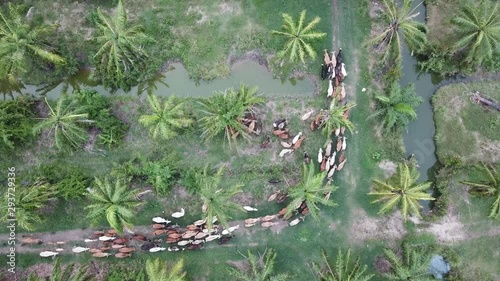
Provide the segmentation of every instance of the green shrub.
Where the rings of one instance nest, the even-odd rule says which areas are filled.
[[[145,273],[143,269],[139,269],[137,265],[128,265],[127,267],[123,266],[119,266],[113,265],[114,266],[110,266],[108,275],[107,275],[105,280],[108,281],[145,281],[146,279]]]
[[[129,126],[114,115],[111,111],[111,103],[108,98],[98,93],[94,90],[81,90],[76,93],[75,97],[78,101],[80,105],[84,106],[89,115],[89,119],[95,122],[91,125],[96,127],[100,131],[99,138],[99,143],[106,145],[110,148],[111,147],[120,144],[129,128]]]
[[[451,183],[452,177],[456,172],[463,164],[460,159],[449,160],[445,165],[437,170],[435,178],[435,182],[434,186],[440,195],[436,199],[432,204],[432,211],[430,215],[425,217],[427,221],[435,221],[446,215],[448,210],[449,200],[449,188]]]
[[[172,186],[180,179],[180,175],[179,160],[176,154],[171,153],[166,155],[163,159],[147,159],[141,156],[135,157],[128,161],[120,164],[115,164],[110,174],[115,177],[124,177],[136,182],[145,181],[153,186],[156,193],[163,196],[167,194]]]
[[[455,281],[464,280],[460,271],[463,263],[460,259],[460,257],[456,251],[452,248],[446,245],[438,244],[434,236],[429,233],[421,234],[409,233],[404,239],[401,244],[402,247],[412,248],[416,250],[425,255],[431,255],[431,256],[435,254],[443,256],[445,260],[449,263],[451,268],[449,273],[445,275],[445,280],[453,280]],[[486,279],[476,279],[479,280],[488,280]]]
[[[33,106],[34,104],[33,100],[22,97],[15,98],[17,99],[0,102],[0,148],[14,149],[15,145],[19,145],[31,139],[32,137],[32,130],[34,123],[34,119],[35,115]]]
[[[124,178],[128,179],[133,180],[136,178],[141,176],[142,165],[140,159],[137,157],[132,157],[129,161],[119,164],[121,163],[114,163],[111,172],[111,176],[115,177],[116,178]]]
[[[91,178],[82,172],[81,168],[64,162],[55,162],[46,164],[41,167],[39,172],[42,177],[46,178],[49,183],[53,185],[58,192],[58,197],[63,198],[66,200],[73,199],[81,197],[85,193],[91,182]]]
[[[162,195],[166,195],[169,191],[171,187],[179,178],[178,163],[177,165],[178,159],[174,154],[169,154],[164,158],[160,160],[156,161],[143,161],[142,166],[141,175],[145,176],[147,182],[153,186],[157,194]]]
[[[194,193],[198,190],[199,186],[197,178],[197,174],[204,169],[200,168],[197,168],[191,167],[188,169],[184,169],[182,175],[181,174],[180,184],[185,187],[186,187],[188,191]]]
[[[437,45],[427,45],[425,55],[420,56],[421,59],[418,63],[419,67],[424,71],[428,72],[432,72],[442,77],[455,74],[460,71],[460,66],[457,60],[453,59],[453,53],[446,49],[442,49]]]

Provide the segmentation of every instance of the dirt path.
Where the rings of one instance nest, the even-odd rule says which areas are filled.
[[[350,243],[357,245],[362,244],[371,239],[385,239],[389,236],[391,241],[396,241],[401,238],[406,234],[401,217],[399,213],[384,217],[372,217],[368,216],[362,207],[354,199],[358,192],[367,192],[358,188],[358,182],[359,178],[355,175],[360,175],[361,159],[362,148],[360,146],[359,136],[356,129],[349,139],[349,144],[347,157],[353,161],[348,161],[344,173],[343,178],[346,184],[347,192],[347,200],[350,210],[348,231]],[[358,98],[368,98],[365,96],[358,96],[357,93],[362,87],[359,83],[360,78],[359,55],[359,45],[356,45],[350,40],[341,41],[341,23],[336,21],[342,18],[356,18],[355,12],[355,8],[343,9],[339,6],[339,0],[332,0],[333,24],[333,49],[336,50],[341,47],[345,50],[352,50],[346,64],[348,75],[344,81],[347,95],[347,100],[351,102],[358,102]],[[356,115],[356,111],[360,108],[354,108],[352,113]],[[341,15],[341,11],[348,14]]]
[[[339,18],[338,5],[337,0],[332,0],[332,13],[333,17],[332,22],[332,49],[334,49],[334,50],[339,47],[341,43],[340,38],[340,30],[339,25],[337,21],[335,20]]]
[[[93,232],[107,229],[75,229],[77,230],[72,230],[52,232],[43,232],[26,234],[22,233],[18,233],[16,245],[16,253],[38,253],[45,250],[50,250],[54,251],[56,248],[60,248],[64,249],[63,253],[71,253],[71,248],[77,245],[84,247],[97,248],[100,242],[85,243],[84,240],[90,237]],[[250,228],[244,227],[245,223],[244,221],[233,221],[229,223],[230,226],[241,225],[234,233],[236,235],[250,237],[257,231],[265,231],[269,228],[264,228],[258,225],[258,224]],[[283,229],[288,227],[288,221],[279,219],[275,219],[276,224],[268,229],[275,234],[280,234]],[[153,239],[150,226],[137,226],[132,230],[137,234],[141,234],[151,239]],[[36,246],[30,245],[21,246],[21,240],[25,235],[34,238],[41,239],[42,244]],[[9,247],[3,245],[0,249],[0,254],[5,254],[9,253]],[[3,233],[0,237],[0,241],[7,241],[9,236]],[[206,244],[205,248],[213,247],[211,245],[217,246],[217,241]],[[142,243],[135,242],[131,246],[139,247]],[[131,235],[125,234],[119,237],[128,237]],[[64,242],[64,244],[58,245],[55,242]],[[227,246],[232,243],[224,245]]]
[[[39,251],[60,248],[68,248],[68,245],[74,246],[75,244],[79,244],[81,246],[85,246],[84,240],[89,237],[94,231],[103,230],[103,229],[73,229],[71,230],[52,232],[24,233],[17,233],[16,253],[41,252]],[[42,244],[35,248],[29,245],[21,246],[21,240],[25,235],[34,238],[41,239]],[[139,226],[134,229],[138,234],[151,232],[150,226]],[[6,246],[2,246],[0,249],[0,254],[8,253],[10,248]],[[0,241],[7,241],[9,236],[3,233],[0,237]],[[65,244],[56,246],[56,243],[61,241],[66,243]]]

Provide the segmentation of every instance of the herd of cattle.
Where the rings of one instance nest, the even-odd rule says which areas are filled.
[[[113,229],[105,231],[96,231],[84,240],[85,247],[78,246],[72,247],[71,252],[76,253],[90,252],[93,257],[99,258],[111,256],[118,258],[130,258],[136,249],[151,252],[195,250],[203,248],[205,244],[214,241],[221,245],[226,243],[234,237],[233,232],[239,228],[239,224],[224,229],[221,224],[217,224],[217,218],[213,217],[212,226],[209,230],[206,220],[199,220],[189,225],[182,227],[162,217],[153,217],[150,236],[132,233],[120,235]],[[347,145],[345,134],[345,127],[340,127],[331,132],[337,140],[329,139],[325,147],[319,148],[317,159],[321,172],[326,171],[326,181],[330,183],[335,172],[342,170],[346,162],[345,152]],[[329,85],[326,97],[332,97],[332,102],[341,102],[346,96],[343,80],[347,74],[342,58],[342,51],[340,48],[336,56],[334,51],[331,56],[325,49],[324,62],[321,75],[323,79],[328,78]],[[286,207],[276,214],[246,219],[244,223],[245,227],[252,227],[259,223],[261,227],[268,228],[278,224],[280,219],[286,221],[291,219],[295,214],[296,218],[287,223],[291,226],[297,225],[310,212],[305,201],[292,212],[288,212]],[[288,123],[287,119],[280,119],[273,123],[273,134],[278,137],[283,148],[278,156],[282,157],[299,149],[304,139],[302,131],[293,136],[287,127]],[[54,250],[45,250],[40,253],[40,257],[53,257],[64,251],[64,241],[46,243],[47,246],[53,246]],[[260,129],[256,128],[256,119],[254,115],[245,117],[244,124],[250,133],[260,134]],[[321,110],[319,114],[310,123],[311,130],[321,128],[325,121],[325,111]],[[277,191],[269,197],[268,201],[284,202],[287,197],[286,193]],[[42,240],[27,236],[22,238],[23,245],[38,244],[43,244]],[[306,122],[313,114],[314,109],[304,114],[301,119]],[[181,218],[186,213],[182,210],[172,214],[172,218]],[[268,135],[260,148],[266,148],[271,141]],[[245,210],[249,212],[257,211],[257,209],[249,206],[243,206]],[[311,161],[308,154],[304,152],[304,160],[308,165]],[[343,113],[343,118],[347,119],[349,115],[349,109]],[[231,137],[236,137],[239,133],[231,132]],[[330,193],[323,196],[329,197]]]
[[[234,237],[233,232],[240,228],[239,224],[230,227],[224,228],[218,222],[217,216],[212,219],[212,226],[209,230],[206,220],[199,220],[189,225],[182,227],[163,217],[153,217],[152,222],[150,235],[146,235],[131,233],[120,235],[113,229],[105,231],[95,231],[90,236],[83,240],[84,246],[75,246],[71,248],[71,252],[77,254],[86,252],[91,253],[93,257],[98,258],[113,256],[117,258],[124,258],[131,257],[136,250],[146,251],[152,253],[166,251],[174,252],[188,250],[195,250],[203,248],[205,244],[215,240],[220,245],[225,244]],[[280,219],[287,220],[294,215],[301,216],[288,222],[288,225],[293,226],[304,220],[304,216],[308,214],[308,209],[305,202],[291,214],[285,216],[287,208],[283,208],[279,213],[260,217],[250,218],[244,220],[245,227],[252,227],[259,223],[264,228],[268,228],[278,224]],[[44,250],[38,254],[42,257],[53,257],[62,252],[66,252],[65,248],[65,241],[45,243],[45,246],[53,248],[53,250]],[[277,191],[268,198],[268,201],[275,201],[281,203],[286,199],[287,194]],[[23,245],[44,244],[42,240],[29,236],[25,236],[21,241]],[[171,217],[178,218],[184,216],[184,208],[179,212],[173,213]],[[254,212],[259,210],[250,206],[242,207],[249,212]]]

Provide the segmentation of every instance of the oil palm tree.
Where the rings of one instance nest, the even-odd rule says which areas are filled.
[[[137,191],[129,188],[122,179],[116,179],[116,182],[113,184],[106,178],[102,181],[95,177],[95,185],[87,196],[93,203],[84,208],[89,210],[87,217],[95,222],[104,217],[106,218],[110,226],[118,232],[122,234],[124,227],[130,228],[132,225],[132,220],[134,217],[133,209],[142,204],[136,200]]]
[[[311,41],[322,38],[327,34],[313,30],[320,21],[320,17],[315,17],[312,21],[307,24],[304,23],[306,15],[306,10],[303,10],[300,14],[297,22],[295,22],[290,14],[282,13],[283,21],[282,31],[273,30],[271,34],[280,35],[287,39],[283,50],[279,54],[282,58],[286,58],[291,63],[297,62],[298,58],[303,63],[305,63],[305,58],[308,57],[312,59],[316,58],[316,52],[310,44]]]
[[[456,51],[460,52],[464,52],[466,55],[465,61],[470,63],[472,62],[478,65],[493,58],[494,54],[500,54],[500,4],[495,1],[482,1],[477,5],[466,4],[462,6],[459,14],[451,20],[455,28],[455,34],[459,37],[453,46]]]
[[[186,272],[183,271],[183,266],[184,264],[183,259],[178,260],[170,269],[168,263],[163,261],[158,258],[154,259],[155,260],[150,259],[146,260],[146,273],[149,281],[182,281],[186,280]]]
[[[78,105],[76,99],[72,99],[66,96],[62,96],[58,100],[54,109],[45,97],[45,102],[50,111],[46,118],[39,118],[43,120],[34,126],[33,131],[36,134],[40,133],[43,129],[49,129],[49,134],[54,135],[55,144],[58,149],[61,149],[65,143],[66,143],[73,147],[79,147],[87,138],[87,131],[79,125],[93,122],[87,119],[88,114],[84,112],[85,108]]]
[[[384,214],[393,209],[396,205],[400,204],[401,209],[404,220],[406,221],[409,211],[421,218],[420,210],[421,206],[418,201],[421,200],[436,200],[431,195],[425,192],[427,190],[431,187],[431,182],[416,183],[420,175],[420,174],[414,165],[403,163],[398,163],[398,167],[396,173],[387,181],[374,180],[375,187],[373,191],[367,194],[380,197],[371,203],[380,202],[384,202],[378,214]]]
[[[418,4],[414,9],[410,8],[414,0],[403,0],[401,5],[399,8],[396,0],[382,0],[385,7],[385,9],[380,16],[386,25],[381,32],[368,41],[368,44],[377,46],[383,50],[383,61],[386,62],[390,59],[398,63],[401,61],[402,55],[402,45],[404,40],[412,52],[421,52],[426,45],[427,41],[426,32],[427,34],[427,29],[426,25],[414,19],[419,14],[415,12],[416,8],[423,3]]]
[[[350,110],[357,105],[354,103],[347,103],[343,105],[339,103],[334,99],[330,104],[329,110],[321,110],[319,114],[315,117],[325,121],[322,123],[322,133],[326,135],[327,138],[329,138],[334,130],[341,127],[346,127],[351,133],[354,128],[354,124],[345,116],[344,118],[344,113],[349,110]]]
[[[326,174],[326,172],[317,173],[314,164],[311,162],[308,166],[303,162],[302,170],[301,181],[295,186],[290,189],[289,196],[292,200],[287,207],[287,213],[284,215],[290,215],[295,210],[304,202],[306,203],[309,209],[310,213],[314,218],[318,219],[318,212],[319,210],[318,203],[328,206],[336,206],[336,203],[335,203],[324,196],[325,193],[333,192],[339,188],[329,184],[324,185],[324,181]]]
[[[139,118],[139,122],[144,125],[150,127],[150,131],[154,139],[160,137],[164,139],[169,139],[177,135],[176,130],[187,127],[193,123],[192,119],[188,118],[183,110],[183,102],[175,102],[175,96],[170,96],[162,105],[159,101],[157,96],[153,95],[148,95],[148,101],[153,111],[153,115],[143,115]]]
[[[429,273],[428,269],[430,264],[430,255],[423,253],[420,251],[404,245],[400,256],[393,251],[388,249],[384,250],[385,255],[391,265],[391,272],[383,276],[388,280],[396,280],[429,281],[436,280]]]
[[[15,191],[15,218],[19,227],[28,231],[32,231],[35,229],[34,225],[43,222],[43,214],[39,211],[46,206],[50,201],[55,200],[58,193],[54,186],[42,179],[38,179],[28,186],[19,186]],[[4,205],[5,214],[2,218],[2,220],[12,219],[11,215],[14,215],[8,210],[12,209]],[[4,195],[6,204],[11,201],[12,196],[7,190]]]
[[[64,59],[53,52],[51,48],[42,40],[43,35],[51,31],[55,30],[55,26],[47,25],[37,25],[27,22],[26,18],[20,15],[22,7],[8,3],[8,12],[2,12],[0,9],[0,80],[6,80],[17,85],[20,76],[29,72],[32,61],[36,59],[40,59],[45,62],[55,64],[61,64],[66,63]]]
[[[268,251],[266,250],[263,255],[257,256],[248,251],[248,256],[244,256],[247,260],[250,266],[249,270],[245,271],[234,269],[236,268],[229,268],[229,274],[234,277],[238,281],[279,281],[292,280],[288,274],[273,274],[275,269],[276,257],[276,253],[272,248]]]
[[[245,115],[253,113],[253,107],[264,102],[264,98],[257,94],[257,88],[251,88],[242,84],[237,92],[230,88],[222,93],[218,93],[210,97],[198,102],[201,106],[201,111],[204,116],[199,120],[200,124],[203,129],[202,138],[208,141],[223,132],[229,144],[240,135],[245,139],[249,139],[248,128],[241,122]]]
[[[223,227],[228,227],[228,221],[230,218],[227,212],[234,210],[245,210],[239,205],[230,201],[232,197],[241,192],[241,188],[244,184],[235,184],[229,187],[222,187],[221,182],[223,178],[223,166],[218,170],[215,175],[209,175],[208,169],[206,166],[202,173],[195,176],[198,187],[198,192],[203,204],[202,208],[204,219],[206,219],[207,225],[210,230],[213,226],[213,222],[215,216]]]
[[[360,266],[360,257],[352,258],[351,255],[351,248],[345,254],[339,249],[335,262],[333,263],[329,260],[325,252],[322,250],[322,265],[314,263],[313,265],[314,271],[318,273],[318,281],[366,281],[370,280],[374,276],[369,274],[365,274],[367,267],[366,265]]]
[[[414,84],[411,84],[401,89],[401,88],[398,82],[394,82],[390,87],[388,91],[388,95],[376,95],[375,97],[377,104],[377,110],[370,117],[380,116],[385,133],[402,128],[406,128],[410,122],[416,119],[417,115],[415,108],[422,102],[422,98],[416,94]]]
[[[26,281],[91,281],[96,279],[87,272],[89,266],[83,265],[79,265],[77,271],[73,274],[74,269],[76,265],[73,263],[68,265],[63,269],[60,263],[60,258],[57,258],[55,262],[50,276],[45,278],[41,278],[33,273],[29,275]]]
[[[495,198],[490,211],[489,218],[500,219],[500,171],[496,170],[492,165],[483,164],[481,169],[486,180],[478,182],[464,181],[462,183],[469,186],[470,188],[469,192],[473,195],[482,196],[491,196]]]
[[[100,46],[97,52],[93,57],[97,65],[96,69],[97,75],[102,80],[104,85],[113,89],[122,88],[127,89],[138,81],[137,77],[141,75],[144,71],[144,66],[147,55],[141,45],[148,38],[143,32],[143,27],[139,25],[135,25],[131,27],[127,27],[127,14],[121,0],[119,0],[113,17],[104,15],[100,9],[97,9],[97,16],[96,25],[99,35],[93,38]]]

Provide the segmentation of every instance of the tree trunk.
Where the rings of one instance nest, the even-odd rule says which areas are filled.
[[[498,111],[500,111],[500,104],[498,104],[491,100],[480,96],[479,92],[475,92],[471,97],[471,100],[474,102],[479,103],[490,106],[494,108]]]

